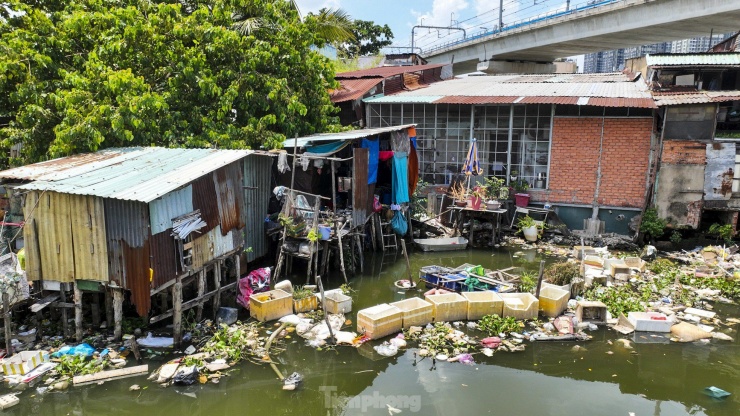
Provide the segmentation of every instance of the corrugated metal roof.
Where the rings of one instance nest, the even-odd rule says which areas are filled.
[[[105,150],[83,158],[89,163],[80,163],[79,158],[74,156],[36,164],[0,172],[0,178],[35,180],[18,188],[26,190],[45,190],[71,194],[100,196],[100,197],[144,202],[148,203],[195,180],[201,176],[253,153],[248,150],[188,149],[169,149],[154,147],[148,148],[130,148]]]
[[[369,79],[347,79],[339,80],[341,87],[330,92],[330,97],[332,102],[336,103],[354,100],[360,98],[382,82],[382,79],[376,78],[371,78]]]
[[[354,130],[336,133],[324,133],[293,139],[287,139],[283,144],[283,146],[292,148],[297,144],[298,147],[303,147],[307,145],[320,142],[341,141],[352,140],[369,137],[384,133],[400,131],[417,125],[415,124],[405,124],[405,125],[385,127],[364,129]]]
[[[365,99],[367,103],[439,103],[472,104],[535,103],[573,104],[588,100],[590,106],[593,98],[608,98],[613,100],[597,100],[607,106],[622,106],[635,104],[640,107],[653,108],[654,104],[647,103],[653,99],[647,87],[643,82],[634,82],[630,76],[622,73],[611,73],[607,74],[566,74],[542,75],[511,75],[479,76],[460,78],[435,83],[420,91],[403,92],[390,97],[376,97]]]
[[[675,54],[650,54],[646,55],[646,59],[647,65],[652,67],[659,66],[679,66],[696,65],[731,66],[740,65],[740,53],[730,52],[719,52],[717,53],[697,53]]]
[[[399,75],[406,73],[417,72],[431,69],[442,68],[448,64],[430,64],[428,65],[402,66],[396,66],[380,67],[361,70],[337,73],[335,77],[337,80],[351,78],[366,78],[375,77],[382,78]]]
[[[673,105],[694,104],[724,102],[740,100],[740,91],[734,90],[732,91],[706,91],[684,92],[678,93],[654,92],[653,97],[658,107]]]

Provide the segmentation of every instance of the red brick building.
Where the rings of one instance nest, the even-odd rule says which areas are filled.
[[[584,219],[595,217],[605,222],[605,232],[629,233],[628,225],[631,218],[640,213],[648,204],[656,154],[659,148],[654,120],[656,105],[645,83],[640,77],[619,73],[605,74],[563,74],[472,76],[434,83],[425,88],[365,99],[367,126],[376,127],[416,123],[420,176],[427,183],[447,184],[453,174],[460,172],[471,140],[477,139],[480,162],[486,176],[497,176],[509,182],[524,180],[529,184],[532,204],[551,204],[571,229],[582,229]]]

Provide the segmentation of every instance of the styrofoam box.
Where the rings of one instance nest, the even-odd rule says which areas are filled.
[[[435,322],[453,322],[467,319],[468,303],[467,299],[457,293],[446,293],[448,294],[428,295],[424,298],[429,302],[433,304],[433,312]]]
[[[413,326],[423,326],[433,322],[433,305],[429,302],[417,297],[410,298],[389,304],[396,307],[402,311],[403,322],[402,325],[405,330]]]
[[[570,291],[567,291],[550,286],[541,289],[539,299],[539,309],[545,316],[552,317],[557,317],[567,308],[567,304],[570,297]]]
[[[496,292],[490,291],[478,291],[474,292],[463,292],[462,296],[468,300],[468,305],[467,320],[478,320],[487,315],[497,315],[502,316],[503,310],[503,300]]]
[[[0,364],[5,375],[24,375],[32,370],[42,363],[49,361],[49,356],[47,352],[38,350],[36,351],[23,351],[12,356],[12,357],[3,359]]]
[[[533,295],[529,293],[502,293],[498,295],[504,300],[503,311],[503,316],[508,317],[510,316],[520,320],[533,319],[537,318],[539,306],[539,300]]]
[[[665,314],[656,312],[629,312],[627,317],[629,322],[634,326],[635,331],[652,332],[670,332],[671,326],[675,323],[673,317],[667,317]],[[659,319],[653,319],[655,318],[661,318]]]
[[[358,312],[357,317],[357,331],[364,334],[371,339],[378,339],[394,333],[400,332],[402,328],[402,310],[394,306],[387,304],[382,304],[367,308]]]
[[[328,313],[336,314],[343,313],[347,313],[351,311],[352,307],[352,298],[342,293],[338,293],[334,292],[336,293],[325,294],[325,302]]]
[[[293,306],[292,295],[282,290],[272,290],[265,292],[257,293],[250,295],[250,315],[261,322],[265,322],[278,319],[293,313]],[[260,300],[266,298],[265,300]]]

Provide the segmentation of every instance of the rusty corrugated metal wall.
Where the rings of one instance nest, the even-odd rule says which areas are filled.
[[[193,190],[192,195],[192,200],[193,210],[200,210],[202,220],[206,222],[207,226],[200,230],[202,233],[206,233],[219,225],[219,217],[218,204],[216,196],[215,186],[212,175],[205,175],[193,182],[192,185]]]
[[[171,235],[171,228],[164,232],[157,234],[151,236],[151,254],[152,268],[154,272],[152,288],[157,288],[165,284],[174,279],[183,272],[176,254],[177,249],[174,238]]]
[[[147,204],[137,202],[112,199],[104,199],[105,227],[107,236],[108,260],[109,273],[111,281],[131,292],[131,300],[140,316],[146,316],[150,308],[150,253],[149,210]]]
[[[353,227],[364,225],[367,217],[367,208],[369,205],[368,184],[368,174],[369,152],[367,148],[355,148],[353,158],[353,177],[352,181],[353,191],[353,208],[352,212],[353,222]]]
[[[109,278],[108,269],[108,253],[103,199],[99,197],[78,195],[69,195],[70,211],[70,221],[74,246],[74,260],[75,279],[100,281],[107,282]]]
[[[213,179],[215,187],[218,204],[221,231],[224,236],[233,229],[240,229],[244,227],[244,223],[242,218],[243,204],[244,206],[242,187],[243,179],[242,181],[241,161],[230,164],[217,170],[213,174]]]
[[[266,255],[268,251],[268,243],[265,232],[264,223],[268,213],[268,207],[272,189],[272,171],[273,157],[260,155],[250,155],[244,159],[244,187],[244,208],[242,214],[245,225],[245,239],[243,243],[245,248],[252,248],[247,254],[247,261],[251,262]],[[240,245],[235,242],[235,246]]]
[[[219,225],[217,227],[205,234],[193,240],[193,249],[192,253],[193,263],[193,270],[199,270],[212,260],[232,251],[239,246],[233,245],[239,241],[239,236],[242,231],[234,229],[229,232],[224,236],[221,231]]]

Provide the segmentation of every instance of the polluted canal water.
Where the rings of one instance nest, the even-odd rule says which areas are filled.
[[[287,350],[274,359],[286,373],[299,372],[304,376],[303,384],[294,391],[284,391],[270,366],[242,362],[217,384],[163,387],[139,377],[74,388],[58,393],[24,392],[20,404],[3,412],[12,415],[158,415],[162,416],[239,415],[383,415],[392,414],[449,415],[463,414],[530,415],[740,415],[740,350],[736,334],[733,342],[698,344],[681,344],[639,333],[626,336],[604,327],[590,333],[594,339],[586,342],[527,342],[524,352],[498,352],[489,358],[478,352],[473,365],[436,361],[419,357],[414,343],[393,358],[379,356],[371,347],[382,341],[372,341],[358,349],[347,347],[319,351],[306,345],[302,338],[287,339]],[[346,316],[355,323],[356,311],[381,303],[398,301],[421,293],[401,291],[393,285],[396,280],[407,278],[406,263],[400,255],[394,264],[378,255],[366,258],[365,273],[350,278],[354,293],[353,312]],[[513,250],[503,249],[494,251],[473,250],[444,253],[411,253],[411,273],[416,278],[420,267],[432,264],[454,267],[464,263],[479,264],[492,269],[516,266],[535,272],[541,257],[533,251],[515,255]],[[717,386],[733,394],[719,401],[702,393],[708,386]],[[738,316],[737,305],[716,304],[714,311],[721,315]],[[332,275],[326,287],[337,287],[341,282],[341,276]],[[140,384],[142,390],[128,391],[131,384]],[[618,342],[625,337],[632,342]]]

